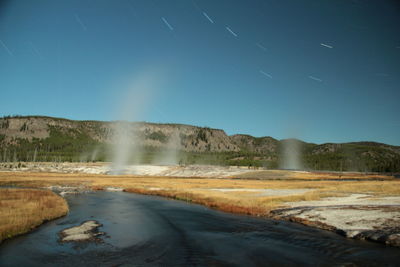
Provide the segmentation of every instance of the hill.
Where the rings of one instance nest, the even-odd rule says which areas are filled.
[[[354,171],[400,172],[400,147],[373,142],[331,143],[317,145],[294,139],[278,140],[271,137],[255,137],[248,135],[237,134],[228,136],[223,130],[179,124],[162,124],[142,122],[75,121],[66,119],[41,116],[7,116],[0,119],[0,161],[5,162],[32,161],[111,161],[113,144],[119,140],[118,135],[123,134],[127,143],[143,153],[137,163],[157,163],[159,155],[174,150],[176,155],[176,163],[185,164],[201,163],[206,164],[257,166],[272,168],[278,168],[286,155],[298,154],[301,168],[319,170]]]

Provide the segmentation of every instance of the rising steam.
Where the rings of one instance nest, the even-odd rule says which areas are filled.
[[[174,131],[169,138],[168,142],[164,150],[160,153],[158,157],[156,157],[153,163],[164,165],[177,165],[179,162],[179,152],[181,144],[181,140],[180,138],[179,131]]]
[[[131,122],[140,120],[141,116],[148,106],[150,105],[151,99],[155,94],[156,86],[160,81],[160,74],[153,71],[136,76],[134,80],[121,96],[123,97],[118,101],[117,114],[118,121],[113,124],[113,133],[112,160],[111,173],[116,174],[126,173],[128,165],[139,163],[142,155],[140,147],[141,147],[141,135],[138,133],[137,124]]]
[[[301,149],[302,149],[300,140],[294,139],[287,139],[280,142],[282,142],[281,153],[281,157],[280,168],[283,169],[299,170],[302,169],[301,154]]]

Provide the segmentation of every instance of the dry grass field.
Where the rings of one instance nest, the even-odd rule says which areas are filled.
[[[285,206],[285,202],[291,202],[317,200],[326,197],[343,196],[355,193],[365,193],[376,196],[400,196],[400,180],[389,177],[381,176],[378,178],[383,180],[367,180],[365,175],[357,174],[361,177],[357,180],[330,180],[331,176],[327,174],[325,176],[321,175],[319,179],[307,180],[301,179],[301,172],[294,172],[290,175],[298,177],[298,179],[263,180],[227,178],[226,179],[155,177],[134,176],[130,175],[112,176],[92,174],[33,173],[23,172],[0,172],[0,185],[24,186],[33,187],[64,186],[76,186],[100,190],[106,190],[111,187],[121,188],[128,192],[133,192],[145,194],[164,196],[196,203],[229,212],[257,215],[267,215],[272,209]],[[317,174],[303,173],[308,177]]]
[[[0,188],[0,243],[5,239],[10,237],[28,232],[44,222],[67,214],[68,210],[68,206],[66,202],[63,198],[48,190],[27,189],[5,188]]]
[[[276,180],[283,179],[313,180],[359,180],[382,179],[393,179],[393,176],[389,176],[384,174],[371,173],[349,172],[330,172],[316,171],[312,172],[300,171],[276,170],[259,170],[252,172],[247,172],[242,174],[236,175],[237,178],[252,179],[272,179]]]

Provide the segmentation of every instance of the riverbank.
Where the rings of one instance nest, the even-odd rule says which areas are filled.
[[[61,195],[89,190],[122,191],[167,197],[200,204],[216,209],[229,212],[260,216],[296,222],[332,231],[356,239],[364,239],[383,243],[394,246],[399,246],[400,232],[400,180],[391,178],[371,180],[363,179],[340,180],[327,178],[313,179],[277,179],[202,178],[164,177],[123,175],[115,176],[90,174],[41,173],[33,172],[0,172],[0,185],[15,186],[44,187],[51,189],[57,189]],[[300,172],[293,173],[298,176]]]
[[[27,189],[13,188],[0,188],[0,243],[4,240],[11,237],[29,232],[45,222],[66,215],[68,212],[68,207],[67,202],[63,198],[48,190]]]

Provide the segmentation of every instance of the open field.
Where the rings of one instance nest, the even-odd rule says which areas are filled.
[[[288,179],[311,180],[363,180],[380,179],[385,180],[394,178],[392,175],[375,173],[348,172],[340,172],[304,171],[273,170],[258,170],[254,171],[250,171],[236,175],[235,178],[252,179],[273,179],[277,180],[282,179]]]
[[[369,239],[393,245],[400,246],[400,180],[390,176],[373,177],[362,174],[351,174],[354,179],[333,179],[329,173],[325,173],[317,178],[318,174],[303,172],[295,172],[283,171],[286,177],[297,177],[292,179],[208,178],[191,177],[193,178],[125,175],[116,176],[82,173],[10,172],[0,172],[0,186],[19,186],[54,189],[60,191],[62,195],[72,192],[90,190],[122,191],[162,196],[195,203],[224,211],[259,216],[264,216],[293,221],[341,233],[349,237]],[[271,171],[270,175],[278,171]],[[375,231],[380,231],[378,236]]]
[[[317,180],[313,181],[305,180],[261,180],[226,178],[222,179],[206,178],[155,177],[126,175],[114,176],[91,174],[40,173],[18,172],[0,172],[0,185],[9,186],[43,187],[62,186],[88,188],[98,190],[120,188],[126,191],[167,196],[194,202],[231,212],[239,212],[256,215],[265,215],[272,209],[279,207],[284,207],[286,202],[318,200],[325,197],[334,196],[342,196],[357,193],[367,194],[373,196],[400,196],[400,180],[392,179],[372,181],[368,180],[348,181]]]
[[[27,189],[7,188],[0,188],[0,242],[5,239],[16,235],[25,233],[33,229],[46,221],[60,217],[68,213],[68,206],[66,202],[63,198],[48,190]]]
[[[356,172],[339,172],[317,171],[301,171],[279,170],[266,170],[262,168],[255,167],[203,165],[132,165],[127,167],[122,171],[126,174],[133,174],[137,176],[156,176],[181,177],[185,178],[192,177],[215,178],[232,178],[251,179],[274,180],[284,180],[288,179],[295,180],[374,180],[378,179],[386,180],[395,178],[393,174],[370,173]],[[108,174],[112,172],[112,164],[108,162],[93,162],[89,163],[69,162],[16,162],[12,163],[0,163],[0,171],[44,172],[94,174]]]

